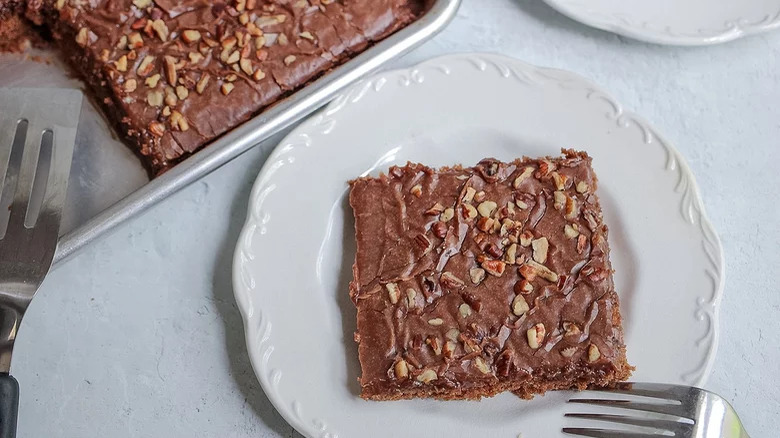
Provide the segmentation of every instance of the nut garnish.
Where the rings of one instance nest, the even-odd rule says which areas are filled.
[[[549,245],[548,241],[546,237],[540,237],[542,238],[536,239],[531,242],[533,250],[533,258],[536,262],[541,263],[545,263],[547,259],[548,253]]]
[[[463,201],[464,203],[468,203],[472,201],[476,193],[476,190],[472,187],[467,187],[466,189],[466,193],[464,194]]]
[[[480,215],[484,217],[490,217],[494,213],[497,208],[496,202],[490,201],[485,201],[480,203],[477,209]]]
[[[442,351],[445,357],[451,358],[454,354],[456,349],[456,345],[454,341],[450,340],[450,341],[445,342]]]
[[[203,94],[204,91],[210,79],[210,77],[207,73],[203,73],[196,85],[196,90],[199,94]]]
[[[234,89],[234,85],[233,84],[228,82],[229,83],[223,83],[223,85],[221,87],[221,91],[223,94],[224,95],[229,95],[232,90]]]
[[[388,295],[390,300],[392,304],[397,304],[398,301],[400,297],[400,289],[396,283],[387,283],[385,286],[388,292]]]
[[[435,236],[442,239],[446,237],[448,231],[448,227],[445,222],[439,221],[435,223],[434,223],[431,228],[432,231]]]
[[[541,345],[546,333],[544,324],[538,323],[527,330],[527,338],[529,346],[533,349],[538,349]]]
[[[189,93],[189,92],[186,87],[182,86],[183,85],[178,85],[176,88],[176,94],[179,99],[183,100],[187,98]]]
[[[529,281],[525,279],[522,279],[516,283],[514,287],[514,289],[515,293],[520,294],[528,294],[533,291],[533,285]]]
[[[566,321],[564,322],[563,323],[563,327],[565,332],[565,336],[578,335],[581,333],[579,326],[575,323],[567,321]]]
[[[188,29],[189,30],[184,30],[182,33],[182,38],[185,42],[189,43],[196,42],[200,40],[201,36],[200,32],[196,30]]]
[[[567,223],[564,227],[564,235],[568,238],[572,238],[576,237],[580,234],[578,230],[578,225],[576,224],[571,225]]]
[[[494,276],[499,277],[504,273],[506,265],[503,261],[497,260],[486,260],[481,263],[482,268],[488,273]]]
[[[470,204],[462,204],[463,209],[462,213],[465,219],[469,219],[470,220],[476,218],[478,214],[476,208],[475,208]]]
[[[577,206],[577,203],[575,199],[567,196],[565,206],[565,219],[572,220],[576,219],[579,213]]]
[[[567,358],[571,358],[576,352],[577,351],[577,347],[572,346],[561,350],[561,355]]]
[[[454,216],[454,209],[450,207],[445,209],[444,210],[440,217],[440,221],[445,222],[449,222]]]
[[[150,91],[147,95],[147,103],[151,106],[157,107],[162,106],[163,102],[163,93],[159,91]]]
[[[415,244],[422,250],[422,254],[424,255],[431,251],[433,247],[432,242],[423,234],[418,234],[414,239]]]
[[[267,76],[266,75],[261,69],[257,69],[252,76],[255,81],[258,81],[263,79]]]
[[[528,208],[528,204],[525,202],[519,199],[518,198],[515,202],[515,205],[522,210],[526,210]]]
[[[295,62],[297,58],[296,57],[295,55],[289,55],[284,58],[284,64],[288,66]]]
[[[136,72],[139,76],[144,77],[148,76],[154,68],[154,63],[155,57],[150,55],[146,55],[141,61],[138,68],[137,68]]]
[[[431,369],[425,369],[421,374],[417,376],[416,380],[418,381],[426,384],[437,379],[439,377],[438,376],[435,370]]]
[[[431,336],[426,339],[426,344],[428,344],[437,356],[442,354],[442,346],[440,341],[437,337]]]
[[[125,82],[123,87],[125,92],[129,93],[135,91],[137,87],[137,81],[134,79],[130,79]]]
[[[152,4],[152,0],[133,0],[133,4],[139,9],[143,9],[151,5]]]
[[[444,323],[443,319],[439,318],[428,319],[428,324],[432,326],[440,326]]]
[[[472,268],[471,268],[469,272],[470,278],[473,284],[477,285],[481,283],[484,279],[486,275],[486,273],[484,269],[476,267]]]
[[[122,35],[119,40],[116,46],[117,50],[123,50],[127,49],[128,42],[128,38],[127,35]]]
[[[306,31],[299,33],[299,35],[300,37],[305,39],[312,40],[312,41],[315,39],[313,35],[308,31]]]
[[[241,58],[239,62],[240,67],[242,71],[248,75],[252,75],[254,73],[254,69],[252,63],[249,59],[245,58]]]
[[[174,106],[178,103],[178,99],[173,88],[169,86],[168,86],[166,87],[165,88],[165,97],[164,101],[166,105],[173,106]]]
[[[170,119],[172,127],[177,128],[183,132],[188,130],[189,126],[187,121],[185,117],[179,112],[174,110],[171,114]]]
[[[517,316],[521,316],[529,310],[530,310],[530,307],[525,299],[522,295],[516,295],[511,304],[513,314]]]
[[[441,214],[444,210],[444,206],[437,202],[426,211],[424,213],[425,215],[429,215],[433,216]],[[419,186],[414,186],[417,187]]]
[[[460,315],[464,318],[466,318],[471,315],[472,311],[472,309],[468,304],[464,303],[459,306],[459,311]]]
[[[128,64],[126,55],[122,55],[115,63],[115,66],[117,70],[121,72],[125,72],[127,69]]]
[[[552,172],[550,175],[558,191],[559,190],[564,190],[565,188],[566,182],[567,182],[569,178],[565,175],[557,172]]]
[[[540,176],[545,176],[550,172],[556,169],[556,165],[553,163],[547,160],[543,159],[544,160],[540,160],[539,169]]]
[[[234,50],[236,51],[231,52],[226,56],[224,57],[223,61],[228,64],[234,64],[240,60],[240,53],[238,50]]]
[[[512,243],[507,249],[504,255],[504,259],[506,263],[511,264],[515,264],[516,262],[516,258],[518,246],[516,243]]]
[[[441,276],[440,281],[443,286],[452,289],[458,289],[464,287],[465,283],[460,279],[456,276],[450,272],[444,272]]]
[[[422,186],[419,184],[417,184],[410,189],[410,193],[419,198],[422,194]]]
[[[409,372],[408,365],[406,361],[401,359],[395,363],[394,368],[394,372],[397,379],[407,379]]]
[[[445,337],[453,341],[457,341],[458,338],[460,334],[459,330],[455,328],[452,328],[446,332]]]
[[[520,234],[519,239],[521,246],[526,247],[530,246],[534,237],[530,230],[525,230]]]
[[[200,53],[196,52],[190,52],[189,54],[188,52],[188,57],[191,63],[196,64],[201,62],[204,58]]]
[[[128,47],[132,49],[140,48],[144,45],[142,36],[137,32],[133,32],[128,35]]]
[[[479,191],[475,194],[474,199],[474,201],[478,202],[482,202],[485,198],[486,197],[486,193],[483,191]]]
[[[584,234],[580,234],[578,238],[577,245],[577,252],[581,254],[584,250],[587,243],[587,238]]]
[[[83,47],[87,46],[89,42],[89,31],[90,30],[85,27],[81,27],[83,28],[80,28],[74,40],[78,43],[77,44]]]
[[[561,210],[565,207],[566,201],[567,196],[561,191],[556,191],[553,193],[554,197],[554,208],[557,210]]]
[[[492,230],[494,221],[492,218],[488,217],[481,217],[478,221],[476,225],[476,227],[480,230],[484,232],[488,232]]]
[[[588,348],[588,362],[594,362],[598,360],[601,356],[601,354],[599,348],[594,344],[590,344]]]
[[[552,271],[547,267],[532,260],[527,261],[525,266],[528,266],[534,270],[536,275],[547,280],[551,282],[558,282],[558,274]],[[530,281],[532,281],[532,279],[525,277]]]
[[[515,189],[519,188],[523,181],[527,178],[533,174],[534,170],[532,167],[526,167],[520,175],[516,178],[515,179],[513,185]]]
[[[490,367],[486,364],[483,358],[478,356],[478,357],[474,358],[473,362],[475,366],[478,370],[484,374],[489,374],[491,371]]]
[[[159,137],[160,137],[164,134],[165,130],[165,126],[161,123],[157,122],[151,122],[149,125],[149,131],[153,134]]]
[[[576,185],[576,189],[577,193],[583,194],[589,191],[590,188],[587,182],[583,181],[579,181]]]
[[[410,288],[406,290],[407,298],[407,306],[411,308],[411,307],[415,307],[415,299],[417,294],[416,290]]]
[[[152,21],[152,28],[160,39],[163,42],[167,41],[170,32],[167,26],[164,21],[160,19],[155,19],[157,20]]]

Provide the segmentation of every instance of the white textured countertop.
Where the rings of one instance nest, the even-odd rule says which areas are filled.
[[[51,274],[28,310],[16,346],[12,372],[22,385],[19,427],[19,437],[292,437],[294,432],[275,411],[256,382],[247,357],[241,319],[232,295],[231,264],[233,249],[244,218],[249,190],[260,167],[275,143],[258,147],[94,244]],[[460,14],[447,30],[399,63],[410,64],[439,54],[463,51],[489,51],[510,55],[534,64],[572,70],[603,86],[628,108],[645,117],[682,152],[697,177],[708,214],[722,240],[726,261],[725,296],[721,306],[720,345],[712,375],[705,387],[725,396],[736,408],[752,437],[777,436],[780,418],[780,204],[780,31],[717,46],[700,48],[676,48],[644,44],[585,27],[560,15],[537,0],[464,0]]]

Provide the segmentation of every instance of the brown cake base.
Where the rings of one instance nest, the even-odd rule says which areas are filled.
[[[436,170],[417,164],[391,168],[388,174],[351,181],[350,203],[355,213],[357,249],[350,294],[356,306],[362,397],[378,401],[420,397],[447,399],[476,399],[511,390],[525,399],[555,389],[581,389],[607,386],[628,378],[633,368],[626,361],[618,297],[614,289],[607,236],[596,192],[597,180],[586,153],[566,150],[562,156],[534,160],[526,158],[505,164],[489,158],[470,168],[455,167]]]
[[[30,22],[22,17],[24,10],[22,2],[10,1],[5,2],[0,2],[0,53],[15,53],[23,52],[33,46],[38,47],[43,46],[43,41]]]

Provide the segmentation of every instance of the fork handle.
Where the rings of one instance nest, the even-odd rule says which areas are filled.
[[[0,373],[0,438],[15,438],[17,422],[19,397],[19,387],[18,383],[14,377],[7,373]]]

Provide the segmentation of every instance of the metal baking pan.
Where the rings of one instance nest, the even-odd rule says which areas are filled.
[[[224,135],[152,181],[134,153],[118,139],[100,112],[91,102],[85,104],[82,113],[59,244],[54,263],[59,263],[116,226],[142,212],[218,168],[229,161],[321,107],[346,87],[394,59],[401,56],[435,35],[454,18],[461,0],[431,0],[430,7],[424,16],[298,91]],[[57,58],[49,53],[35,53],[35,60],[30,56],[0,55],[0,87],[55,87],[82,88],[83,84],[69,76]]]

